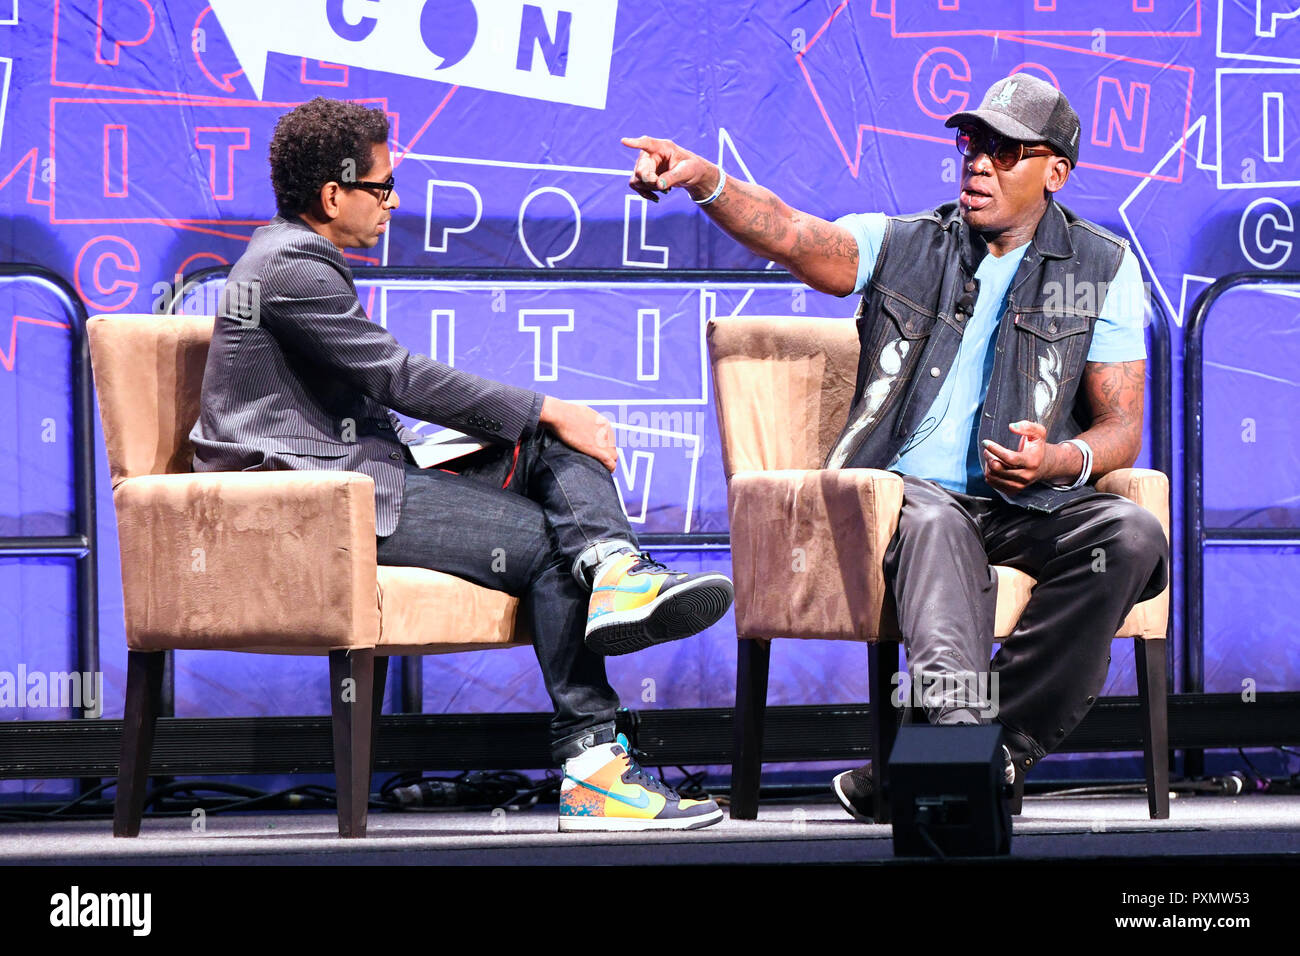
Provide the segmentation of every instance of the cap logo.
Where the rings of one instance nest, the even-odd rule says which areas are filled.
[[[1002,108],[1009,107],[1012,96],[1018,86],[1017,82],[1009,82],[994,96],[991,102],[991,106]]]

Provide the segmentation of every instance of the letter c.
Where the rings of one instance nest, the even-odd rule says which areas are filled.
[[[345,17],[343,11],[344,0],[327,0],[326,7],[326,14],[331,29],[342,39],[357,42],[364,40],[374,31],[378,22],[376,18],[363,16],[356,24],[350,23]],[[363,0],[368,3],[377,3],[379,0]]]
[[[950,80],[962,83],[969,83],[971,79],[970,66],[965,57],[954,48],[936,47],[925,52],[918,60],[913,79],[913,90],[915,102],[923,113],[935,119],[945,119],[953,113],[964,110],[969,100],[969,91],[949,85],[942,95],[936,87],[936,77],[941,72],[946,73]],[[930,105],[947,108],[942,112],[931,109]],[[955,106],[948,106],[955,100]]]
[[[1242,212],[1239,227],[1239,244],[1244,257],[1258,269],[1272,270],[1282,267],[1289,257],[1294,243],[1276,237],[1281,234],[1295,234],[1295,225],[1290,209],[1278,200],[1271,197],[1263,197],[1254,201]],[[1261,212],[1249,237],[1252,241],[1248,246],[1247,223],[1256,208],[1267,203],[1277,211]],[[1262,228],[1266,222],[1272,224],[1274,236],[1266,245],[1262,233]],[[1252,249],[1261,255],[1270,256],[1270,260],[1266,261],[1252,254]]]
[[[105,312],[119,311],[127,306],[133,298],[138,288],[138,283],[118,277],[113,278],[112,284],[106,285],[102,273],[103,266],[110,265],[121,272],[138,273],[140,269],[139,257],[133,245],[125,239],[114,235],[99,235],[84,244],[77,257],[74,266],[74,283],[80,296],[94,309]],[[114,299],[96,299],[87,294],[83,280],[83,265],[92,247],[102,243],[114,244],[125,249],[125,256],[113,249],[107,249],[98,253],[90,267],[88,278],[95,291],[103,296],[119,295]]]

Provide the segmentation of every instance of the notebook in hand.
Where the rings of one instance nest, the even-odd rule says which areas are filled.
[[[408,446],[417,466],[421,468],[427,468],[437,466],[472,453],[486,447],[487,443],[479,441],[455,429],[443,429],[426,437],[423,442],[412,444]]]

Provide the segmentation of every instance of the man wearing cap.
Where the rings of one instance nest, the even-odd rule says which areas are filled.
[[[639,152],[629,186],[648,199],[681,186],[725,233],[818,290],[841,296],[858,293],[859,367],[850,417],[825,466],[885,468],[903,476],[904,504],[884,562],[912,675],[970,677],[990,670],[997,588],[993,563],[1019,568],[1038,581],[1019,622],[992,660],[987,699],[980,699],[973,679],[941,681],[923,703],[933,724],[1002,722],[1008,776],[1020,788],[1026,771],[1063,741],[1094,703],[1107,677],[1111,640],[1133,604],[1157,595],[1167,583],[1168,548],[1162,527],[1150,512],[1125,498],[1095,491],[1096,478],[1134,464],[1141,447],[1145,365],[1143,284],[1127,241],[1080,217],[1054,199],[1077,162],[1081,123],[1064,95],[1037,76],[1019,72],[992,85],[978,108],[948,118],[964,161],[957,200],[912,215],[850,214],[831,222],[793,209],[765,188],[728,178],[719,167],[667,140],[644,137],[622,141]],[[870,767],[838,774],[833,787],[844,808],[860,820],[872,819]]]

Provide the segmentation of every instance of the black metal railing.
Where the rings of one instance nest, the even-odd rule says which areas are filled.
[[[1185,692],[1200,693],[1204,691],[1204,548],[1209,541],[1216,546],[1259,546],[1300,545],[1300,527],[1249,529],[1206,526],[1204,507],[1204,335],[1209,316],[1215,304],[1228,291],[1239,287],[1277,285],[1300,286],[1300,273],[1248,271],[1235,273],[1217,279],[1198,296],[1189,315],[1184,331],[1184,391],[1183,556],[1184,570],[1183,623],[1186,636],[1183,675]],[[1203,771],[1203,751],[1187,751],[1187,775],[1198,774]]]
[[[71,340],[74,494],[73,533],[68,535],[24,535],[0,537],[0,557],[67,557],[76,560],[77,626],[76,669],[82,673],[99,671],[98,589],[97,568],[94,418],[93,384],[86,327],[87,311],[72,286],[56,273],[39,265],[20,263],[0,263],[0,286],[31,282],[53,296],[66,317]]]
[[[1172,333],[1170,320],[1159,297],[1151,296],[1148,301],[1147,311],[1148,325],[1151,331],[1148,338],[1150,390],[1153,405],[1150,417],[1152,446],[1151,466],[1166,475],[1169,481],[1171,499],[1175,481],[1173,466],[1173,422],[1172,401],[1173,381],[1172,358]],[[1174,614],[1169,613],[1166,625],[1166,685],[1171,693],[1176,686],[1175,679],[1176,670],[1173,648],[1180,632],[1175,626]],[[1171,567],[1170,584],[1172,589],[1174,578]],[[1176,530],[1171,526],[1171,540]]]

